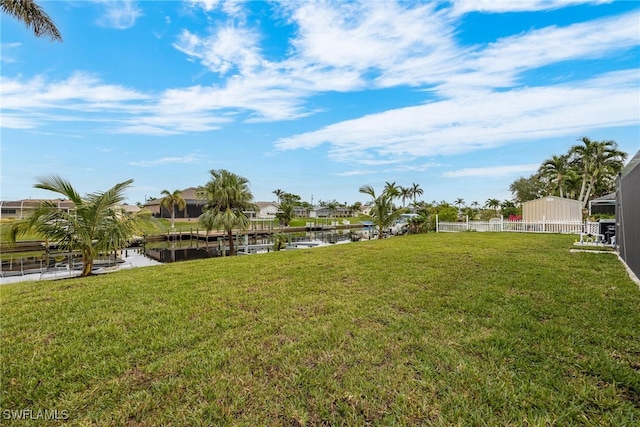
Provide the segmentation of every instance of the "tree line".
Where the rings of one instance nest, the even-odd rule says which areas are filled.
[[[595,141],[583,136],[577,144],[572,146],[565,154],[555,155],[543,162],[535,173],[528,177],[521,177],[513,182],[509,188],[516,202],[521,203],[550,195],[577,200],[586,208],[589,201],[615,191],[616,179],[623,168],[628,154],[618,149],[617,142],[610,140]]]

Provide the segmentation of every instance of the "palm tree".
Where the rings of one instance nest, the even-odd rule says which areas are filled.
[[[575,145],[570,150],[574,163],[579,169],[582,176],[580,191],[578,198],[586,208],[591,192],[596,184],[596,181],[604,176],[615,174],[621,171],[627,154],[617,149],[617,143],[611,140],[599,141],[592,141],[588,137],[584,137],[579,140],[582,144]]]
[[[176,190],[172,193],[167,190],[164,190],[160,193],[165,196],[161,199],[160,206],[165,208],[170,211],[171,217],[171,228],[175,230],[175,216],[176,206],[180,210],[185,209],[186,205],[186,201],[181,197],[182,191]]]
[[[335,200],[332,201],[328,202],[323,202],[322,201],[321,206],[327,209],[329,218],[331,218],[336,215],[335,214],[340,204]]]
[[[399,197],[400,195],[400,191],[401,187],[395,184],[397,183],[393,182],[385,182],[385,186],[383,192],[392,197],[393,198]]]
[[[69,182],[55,175],[40,179],[33,187],[58,193],[71,201],[75,205],[74,209],[60,209],[54,202],[45,202],[29,217],[11,224],[4,237],[10,242],[15,243],[18,236],[34,232],[48,241],[55,241],[60,249],[70,252],[79,251],[82,257],[83,268],[80,276],[87,276],[91,274],[94,261],[99,252],[107,252],[117,249],[130,238],[136,230],[136,219],[119,207],[125,199],[124,192],[134,180],[128,180],[118,184],[106,191],[93,193],[81,197]]]
[[[490,199],[488,199],[485,204],[489,209],[494,209],[496,212],[497,214],[497,211],[500,206],[500,202],[498,199],[492,198]]]
[[[357,216],[360,214],[362,207],[362,203],[358,201],[348,207],[350,214],[351,217]]]
[[[235,255],[233,236],[233,229],[247,230],[251,220],[246,216],[245,212],[250,210],[257,211],[257,207],[253,202],[253,196],[249,188],[249,181],[245,178],[223,169],[209,171],[212,177],[206,185],[198,189],[198,195],[206,201],[202,214],[199,219],[200,224],[208,231],[214,229],[224,229],[227,233],[231,256]]]
[[[465,203],[464,199],[460,198],[457,198],[453,203],[453,205],[457,206],[458,210],[458,216],[462,215],[461,214],[461,207],[465,205]]]
[[[281,204],[282,197],[287,193],[280,189],[277,189],[272,192],[272,193],[276,195],[279,204],[280,202]]]
[[[62,41],[62,37],[59,31],[51,19],[43,9],[32,0],[0,0],[0,9],[2,12],[12,16],[22,21],[28,28],[32,30],[37,37],[46,37],[54,41]]]
[[[548,178],[555,186],[558,191],[561,198],[565,196],[563,190],[565,177],[569,170],[569,155],[553,155],[552,158],[543,162],[539,169],[539,174]]]
[[[406,201],[407,199],[411,199],[412,195],[412,188],[408,187],[400,187],[399,190],[399,196],[402,200],[402,206],[405,207],[406,205]]]
[[[391,187],[387,187],[380,196],[376,197],[374,189],[370,186],[366,185],[359,189],[360,192],[371,196],[373,200],[373,204],[370,213],[374,221],[374,223],[378,228],[379,238],[382,238],[384,230],[392,225],[400,216],[402,210],[396,209],[393,203],[394,193],[393,191],[387,191]]]
[[[416,202],[417,196],[423,195],[424,193],[423,189],[420,188],[419,184],[416,183],[412,183],[411,192],[411,194],[413,199],[414,205],[418,202]]]

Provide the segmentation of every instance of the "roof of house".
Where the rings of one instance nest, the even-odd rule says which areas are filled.
[[[268,207],[271,206],[278,208],[279,206],[277,203],[273,202],[255,202],[255,205],[257,205],[259,209],[263,209]]]

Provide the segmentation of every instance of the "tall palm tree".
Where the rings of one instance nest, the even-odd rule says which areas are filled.
[[[164,196],[161,200],[160,205],[170,211],[171,217],[171,228],[175,230],[175,214],[176,208],[179,210],[185,209],[186,205],[186,201],[182,197],[182,191],[176,190],[172,193],[167,190],[164,190],[160,193]]]
[[[62,41],[62,36],[54,23],[44,10],[32,0],[0,0],[0,9],[2,12],[12,16],[23,22],[27,27],[32,30],[37,37],[45,37],[55,41]]]
[[[569,155],[553,155],[552,158],[543,162],[539,169],[539,174],[548,178],[554,185],[558,191],[560,198],[564,197],[564,180],[569,170]]]
[[[281,204],[282,197],[287,193],[280,189],[277,189],[272,192],[272,193],[276,195],[279,204],[280,202]]]
[[[118,249],[124,243],[129,240],[136,230],[136,220],[120,207],[125,198],[124,192],[132,184],[133,180],[128,180],[118,184],[106,191],[93,193],[81,197],[68,181],[54,175],[40,179],[33,187],[58,193],[73,202],[75,209],[60,209],[54,202],[45,202],[29,217],[11,224],[4,236],[10,242],[15,242],[20,235],[34,232],[49,241],[55,241],[62,250],[71,252],[79,251],[82,257],[83,268],[80,276],[86,276],[91,274],[94,260],[99,252],[107,252]]]
[[[417,202],[416,203],[417,196],[422,196],[424,193],[423,189],[416,183],[412,183],[411,192],[414,204],[414,206]]]
[[[249,181],[245,178],[223,169],[210,171],[211,179],[208,183],[198,189],[198,195],[206,201],[202,214],[199,219],[200,224],[208,231],[215,229],[222,229],[226,231],[229,242],[230,255],[236,255],[233,238],[233,229],[246,230],[250,224],[250,219],[246,216],[245,212],[250,210],[257,211],[257,207],[253,202],[253,196],[249,187]]]
[[[586,207],[592,193],[596,186],[600,183],[618,175],[622,171],[627,154],[617,149],[617,144],[613,141],[601,141],[596,147],[594,154],[591,174],[583,200]]]
[[[459,211],[460,211],[461,207],[466,205],[464,199],[460,198],[457,198],[453,203],[453,205],[457,206]]]
[[[365,185],[360,188],[359,191],[372,197],[373,201],[372,207],[370,213],[373,219],[374,223],[378,228],[379,238],[382,238],[384,230],[389,227],[399,218],[402,211],[401,209],[396,209],[393,203],[394,193],[393,191],[387,191],[389,188],[385,188],[381,195],[376,197],[375,191],[371,186]]]
[[[409,187],[400,187],[399,190],[399,196],[402,200],[402,206],[405,207],[406,205],[406,201],[407,199],[411,199],[412,195],[412,189]]]

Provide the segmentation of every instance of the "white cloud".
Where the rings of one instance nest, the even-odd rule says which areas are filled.
[[[429,103],[424,105],[392,110],[330,125],[319,130],[277,140],[276,146],[283,150],[315,147],[322,144],[328,144],[330,156],[335,160],[348,161],[360,157],[369,158],[372,152],[377,158],[416,157],[459,154],[502,145],[510,142],[583,133],[590,129],[634,125],[640,121],[640,110],[637,99],[640,76],[639,69],[606,74],[598,78],[556,86],[526,88],[502,92],[477,94]]]
[[[215,9],[219,5],[220,1],[221,0],[188,0],[188,3],[193,7],[199,7],[206,11],[211,11]]]
[[[66,80],[54,81],[50,82],[40,76],[35,77],[30,80],[23,80],[19,78],[0,77],[0,96],[2,100],[2,127],[11,128],[33,128],[50,121],[85,121],[87,114],[97,113],[96,120],[108,120],[109,113],[120,114],[126,111],[132,114],[144,110],[144,104],[139,104],[149,99],[147,95],[121,86],[104,84],[94,77],[81,73],[75,73]]]
[[[135,25],[136,19],[143,15],[135,2],[131,0],[99,0],[98,2],[104,6],[104,13],[97,21],[98,25],[105,27],[119,29],[125,29],[130,28]]]
[[[0,58],[0,62],[9,64],[10,63],[14,63],[18,61],[12,54],[11,49],[15,49],[20,47],[22,43],[16,42],[12,42],[10,43],[0,43],[0,51],[1,53]]]
[[[189,5],[192,7],[200,8],[206,12],[212,12],[218,10],[220,10],[229,15],[236,17],[240,17],[244,16],[244,9],[241,5],[246,1],[242,0],[187,0]]]
[[[473,12],[492,13],[523,12],[549,10],[562,8],[573,5],[584,4],[600,4],[613,2],[613,0],[517,0],[453,0],[452,16]]]
[[[289,120],[314,114],[325,105],[310,107],[306,100],[319,93],[360,91],[399,86],[431,91],[431,103],[367,116],[277,141],[280,150],[331,144],[331,157],[344,160],[356,153],[359,164],[396,163],[427,155],[464,152],[504,143],[509,140],[571,132],[571,130],[628,123],[637,116],[637,107],[629,103],[638,90],[637,70],[619,74],[611,91],[597,79],[549,87],[520,87],[523,73],[540,67],[578,59],[599,59],[614,51],[621,51],[638,46],[637,30],[638,12],[561,27],[549,27],[504,38],[487,45],[463,47],[456,41],[456,20],[451,18],[451,7],[434,3],[362,2],[288,2],[270,5],[296,29],[283,57],[269,59],[262,47],[263,39],[258,28],[232,16],[217,22],[211,33],[197,34],[185,28],[176,39],[174,47],[223,78],[215,85],[170,88],[156,93],[144,93],[77,72],[66,80],[50,81],[43,77],[28,79],[0,77],[3,119],[2,127],[40,127],[53,120],[100,120],[112,132],[157,135],[210,131],[234,121],[256,122]],[[188,3],[209,12],[240,13],[242,1],[193,1]],[[515,2],[456,3],[457,10],[495,10],[524,7]],[[138,10],[133,2],[104,2],[106,8]],[[555,7],[559,4],[533,0],[525,3],[530,10]],[[603,77],[616,80],[613,73]]]
[[[501,39],[474,53],[473,57],[467,63],[467,67],[473,70],[471,74],[478,73],[477,83],[485,87],[489,86],[482,81],[488,76],[498,77],[497,81],[502,81],[502,86],[512,86],[514,80],[521,72],[564,61],[570,60],[599,58],[610,52],[624,50],[638,45],[638,22],[640,22],[640,13],[635,12],[613,18],[601,19],[560,28],[556,27],[548,27],[527,33]]]
[[[142,166],[144,167],[171,164],[186,164],[199,163],[204,156],[197,154],[193,153],[180,157],[165,157],[157,159],[151,160],[146,160],[131,162],[129,162],[129,165],[136,166]]]
[[[449,171],[442,174],[445,177],[453,178],[468,177],[501,177],[534,172],[539,168],[540,164],[523,164],[521,165],[514,165],[496,166],[480,168],[466,168],[453,171]]]
[[[261,59],[257,48],[258,38],[256,33],[247,29],[230,26],[221,27],[211,36],[207,38],[202,38],[186,30],[182,32],[174,47],[188,55],[200,59],[205,66],[213,71],[222,75],[237,67],[241,74],[251,73],[257,66],[261,65]]]
[[[350,170],[352,171],[347,171],[343,172],[335,173],[336,176],[344,176],[342,177],[354,176],[367,175],[377,173],[377,171],[373,170]]]

